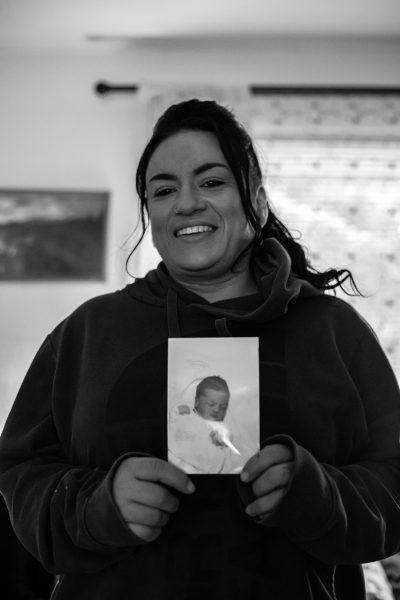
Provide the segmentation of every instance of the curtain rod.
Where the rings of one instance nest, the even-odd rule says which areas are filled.
[[[315,95],[349,95],[353,94],[366,95],[389,95],[400,94],[400,87],[396,86],[391,87],[381,86],[330,86],[326,85],[318,86],[294,86],[290,85],[282,86],[257,85],[248,85],[250,93],[254,95],[286,95],[302,95],[306,94]],[[99,81],[94,84],[94,89],[95,93],[101,96],[116,93],[136,93],[141,87],[135,84],[114,84],[104,81]]]

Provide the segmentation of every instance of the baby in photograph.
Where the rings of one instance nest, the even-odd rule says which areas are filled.
[[[170,417],[169,430],[169,460],[184,470],[188,473],[218,474],[239,473],[245,462],[240,451],[235,445],[234,438],[225,421],[230,399],[230,393],[226,380],[219,376],[210,376],[205,378],[197,385],[193,410],[186,404],[179,405],[176,409],[175,415]]]

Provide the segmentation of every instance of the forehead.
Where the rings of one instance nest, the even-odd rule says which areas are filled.
[[[216,162],[224,164],[229,168],[228,164],[223,154],[216,136],[211,133],[203,131],[193,131],[192,130],[179,132],[169,137],[159,144],[150,158],[146,174],[146,180],[148,180],[159,171],[174,173],[193,171],[197,167],[208,162]]]
[[[200,396],[200,398],[203,398],[207,400],[224,401],[228,400],[229,396],[227,391],[225,390],[217,390],[210,388],[205,388],[203,392]]]

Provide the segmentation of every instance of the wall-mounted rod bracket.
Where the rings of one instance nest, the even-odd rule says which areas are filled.
[[[112,93],[119,92],[134,93],[139,90],[139,86],[131,84],[111,84],[105,81],[97,81],[94,86],[94,90],[97,94],[103,96]]]

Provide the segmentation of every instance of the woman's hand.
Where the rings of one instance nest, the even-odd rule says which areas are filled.
[[[115,474],[113,482],[113,495],[116,503],[125,521],[134,534],[146,541],[153,541],[160,535],[162,528],[168,521],[171,514],[177,511],[179,504],[178,498],[169,491],[165,486],[175,489],[183,493],[192,493],[195,489],[194,485],[185,473],[175,466],[161,459],[150,457],[130,457],[121,462]]]
[[[243,482],[250,484],[256,499],[246,507],[246,513],[250,516],[262,519],[277,508],[283,497],[287,489],[292,473],[294,464],[292,450],[289,446],[281,444],[272,444],[265,447],[248,461],[244,467],[240,476]]]

